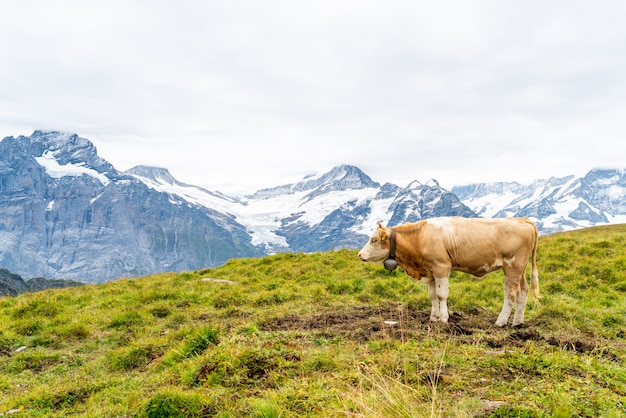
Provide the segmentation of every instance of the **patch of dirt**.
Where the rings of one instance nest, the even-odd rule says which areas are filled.
[[[530,340],[537,341],[541,341],[543,338],[536,329],[521,329],[517,328],[517,329],[508,335],[507,339],[513,343],[518,342],[524,342]]]
[[[291,314],[276,318],[270,320],[261,325],[261,329],[269,331],[282,331],[295,330],[316,331],[320,336],[333,337],[341,337],[355,340],[361,342],[379,338],[383,336],[383,320],[381,320],[380,312],[373,308],[356,306],[348,310],[323,312],[307,316],[302,316]]]
[[[318,331],[319,335],[327,337],[340,337],[362,342],[389,337],[398,339],[405,338],[421,338],[436,331],[462,337],[471,336],[477,332],[493,327],[494,318],[490,317],[480,310],[475,310],[462,315],[456,312],[451,314],[448,325],[442,325],[430,322],[430,312],[412,309],[397,305],[390,305],[384,308],[379,307],[357,306],[302,316],[291,314],[269,320],[261,325],[261,329],[269,331],[282,331],[295,330]]]
[[[555,336],[549,336],[544,340],[549,344],[553,346],[558,347],[564,350],[573,351],[579,353],[586,353],[588,354],[594,352],[606,359],[618,362],[619,358],[605,342],[599,341],[595,338],[585,337],[580,336],[579,338],[570,337],[563,337],[559,338]]]
[[[260,325],[261,330],[272,331],[282,331],[297,330],[310,331],[319,336],[329,338],[343,338],[361,342],[387,338],[398,339],[420,339],[430,335],[444,333],[461,341],[486,344],[488,348],[501,349],[516,347],[523,347],[527,341],[543,342],[556,347],[581,353],[598,352],[607,359],[617,360],[617,356],[612,353],[607,342],[601,342],[602,350],[598,350],[599,343],[596,339],[581,335],[560,338],[554,335],[545,335],[539,324],[531,323],[520,326],[499,328],[494,325],[496,317],[483,309],[472,309],[461,313],[453,312],[447,325],[430,322],[430,311],[418,310],[395,304],[390,304],[383,307],[358,306],[335,308],[308,315],[291,314],[271,319]]]

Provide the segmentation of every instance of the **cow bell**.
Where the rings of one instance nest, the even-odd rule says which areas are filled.
[[[396,269],[398,264],[397,265],[397,261],[393,258],[387,258],[383,263],[386,270],[392,271]]]

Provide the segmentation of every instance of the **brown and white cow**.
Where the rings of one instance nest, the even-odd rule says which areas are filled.
[[[531,257],[531,287],[533,298],[537,301],[539,294],[539,286],[536,259],[538,232],[535,224],[527,218],[485,219],[479,218],[443,217],[425,220],[392,228],[385,227],[379,222],[376,230],[358,255],[364,261],[385,263],[385,267],[391,270],[398,264],[412,277],[420,280],[428,285],[432,306],[430,320],[434,322],[440,321],[446,323],[449,317],[447,303],[449,291],[448,282],[451,271],[460,271],[481,277],[502,267],[505,275],[503,307],[495,324],[500,327],[505,326],[515,305],[513,326],[523,324],[528,290],[525,272],[529,257]]]

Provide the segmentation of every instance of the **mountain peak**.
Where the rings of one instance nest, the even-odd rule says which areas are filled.
[[[423,186],[423,184],[416,180],[414,180],[408,184],[404,189],[406,191],[421,189]]]
[[[59,179],[67,177],[74,177],[79,178],[84,175],[98,179],[105,187],[113,179],[119,178],[119,174],[111,164],[98,156],[96,148],[90,141],[75,134],[55,131],[48,131],[36,130],[30,137],[22,136],[4,138],[0,144],[0,149],[12,150],[6,157],[14,164],[31,164],[35,162],[44,169],[47,176],[53,179]]]
[[[380,187],[380,184],[375,182],[361,170],[357,167],[349,165],[341,165],[335,167],[326,173],[317,178],[319,183],[316,188],[326,185],[332,185],[341,189],[358,189],[372,187]],[[307,181],[314,181],[312,178]]]
[[[115,176],[117,172],[110,163],[98,156],[97,149],[92,142],[73,133],[54,131],[35,130],[30,137],[19,136],[17,140],[27,145],[28,153],[33,156],[38,157],[54,158],[60,166],[72,165],[76,165],[92,169],[101,174],[111,175]]]
[[[49,131],[35,130],[30,138],[31,143],[41,145],[43,149],[54,154],[66,154],[68,158],[77,159],[85,159],[85,157],[90,157],[97,156],[97,151],[94,145],[87,139],[81,137],[76,134],[56,131]]]
[[[328,192],[344,190],[351,190],[369,188],[377,188],[381,185],[375,182],[357,167],[349,165],[338,165],[326,173],[315,175],[307,175],[300,182],[257,191],[254,195],[248,197],[254,199],[264,199],[301,192],[310,191],[309,197],[314,197]]]
[[[160,167],[146,166],[142,165],[138,165],[124,172],[124,174],[135,176],[143,177],[158,183],[181,185],[181,183],[172,176],[168,169]]]

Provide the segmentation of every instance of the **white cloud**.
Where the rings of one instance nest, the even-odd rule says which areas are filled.
[[[149,2],[41,1],[27,0],[4,6],[0,26],[0,48],[0,136],[28,135],[35,129],[56,129],[74,132],[93,141],[103,157],[122,170],[141,163],[168,167],[179,180],[228,193],[244,193],[297,180],[309,173],[343,163],[358,165],[377,181],[404,184],[436,178],[445,187],[482,180],[529,180],[604,166],[622,167],[625,97],[626,5],[618,1],[580,2],[576,1],[536,2],[317,1]]]

